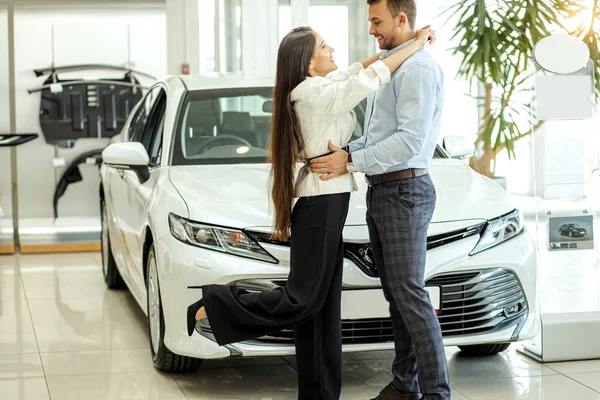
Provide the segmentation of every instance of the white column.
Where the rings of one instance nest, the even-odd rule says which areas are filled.
[[[8,60],[9,82],[9,91],[10,113],[9,115],[10,127],[9,133],[17,133],[16,108],[16,83],[15,60],[15,30],[14,26],[15,16],[14,0],[8,0]],[[18,178],[17,167],[18,163],[16,147],[11,147],[11,179],[12,201],[13,239],[16,253],[20,252],[19,227],[19,215]]]
[[[199,73],[200,58],[199,9],[199,4],[206,0],[166,0],[167,26],[167,74],[181,74],[181,68],[184,63],[188,63],[190,68],[189,73]]]
[[[249,74],[275,74],[276,62],[278,43],[278,0],[242,0],[242,72]]]
[[[309,26],[308,15],[308,9],[310,0],[291,0],[292,14],[292,26],[294,27],[305,26]]]
[[[369,34],[370,24],[368,20],[368,6],[365,0],[349,6],[349,31],[348,44],[349,64],[365,59],[377,51],[378,51],[375,40]]]

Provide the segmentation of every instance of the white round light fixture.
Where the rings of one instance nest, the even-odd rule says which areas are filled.
[[[248,153],[250,150],[250,148],[246,146],[243,146],[236,149],[237,154],[241,154],[240,155]]]
[[[577,37],[565,34],[559,34],[546,37],[538,42],[535,46],[533,52],[533,57],[536,63],[543,69],[550,72],[558,74],[567,74],[575,72],[585,67],[590,57],[589,48]]]

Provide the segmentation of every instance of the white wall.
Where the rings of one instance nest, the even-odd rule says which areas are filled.
[[[131,58],[135,68],[160,77],[166,74],[166,18],[164,8],[131,8],[87,7],[82,9],[64,8],[48,9],[30,8],[16,9],[15,16],[16,102],[18,132],[33,132],[41,134],[38,116],[40,93],[29,95],[25,89],[41,85],[45,78],[36,78],[32,69],[49,66],[52,60],[51,45],[51,26],[55,27],[55,65],[96,63],[123,64],[127,61],[127,25],[131,27]],[[53,216],[52,201],[55,185],[64,168],[55,171],[51,163],[56,150],[42,138],[20,147],[18,165],[20,218],[49,218]],[[97,167],[81,166],[83,181],[70,185],[59,203],[59,217],[99,216]],[[78,141],[75,149],[59,149],[58,154],[69,162],[84,151],[105,147],[107,139],[87,139]],[[88,73],[84,76],[109,77],[123,75],[103,72]],[[4,187],[6,178],[0,172],[0,188]],[[5,81],[1,78],[0,85]]]

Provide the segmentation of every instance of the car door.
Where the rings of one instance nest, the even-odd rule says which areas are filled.
[[[154,190],[161,163],[162,149],[162,142],[166,104],[166,93],[162,89],[156,93],[152,107],[148,115],[141,138],[141,142],[149,156],[149,164],[150,178],[145,182],[141,182],[139,176],[133,171],[124,171],[123,180],[127,188],[127,200],[123,205],[122,219],[125,242],[127,247],[126,251],[129,256],[129,272],[136,285],[143,292],[145,288],[145,281],[143,271],[143,264],[144,218],[150,198]]]
[[[114,210],[117,233],[116,237],[114,241],[116,245],[115,256],[118,261],[124,267],[122,273],[125,280],[130,284],[138,284],[136,279],[130,272],[135,269],[132,265],[135,257],[130,252],[130,247],[128,242],[134,237],[135,227],[131,226],[127,215],[130,211],[129,203],[135,189],[131,186],[130,181],[134,178],[138,179],[135,172],[122,169],[114,169],[110,168],[109,191],[113,211]],[[151,112],[160,94],[165,90],[158,86],[151,89],[142,101],[135,114],[132,119],[129,129],[125,136],[125,140],[131,142],[141,142],[148,123]]]

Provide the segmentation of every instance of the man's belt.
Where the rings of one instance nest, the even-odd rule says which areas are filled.
[[[409,169],[397,171],[376,175],[369,176],[365,174],[365,179],[368,185],[371,186],[381,184],[387,182],[418,177],[423,176],[428,174],[428,169],[416,169],[412,168],[414,169]]]

